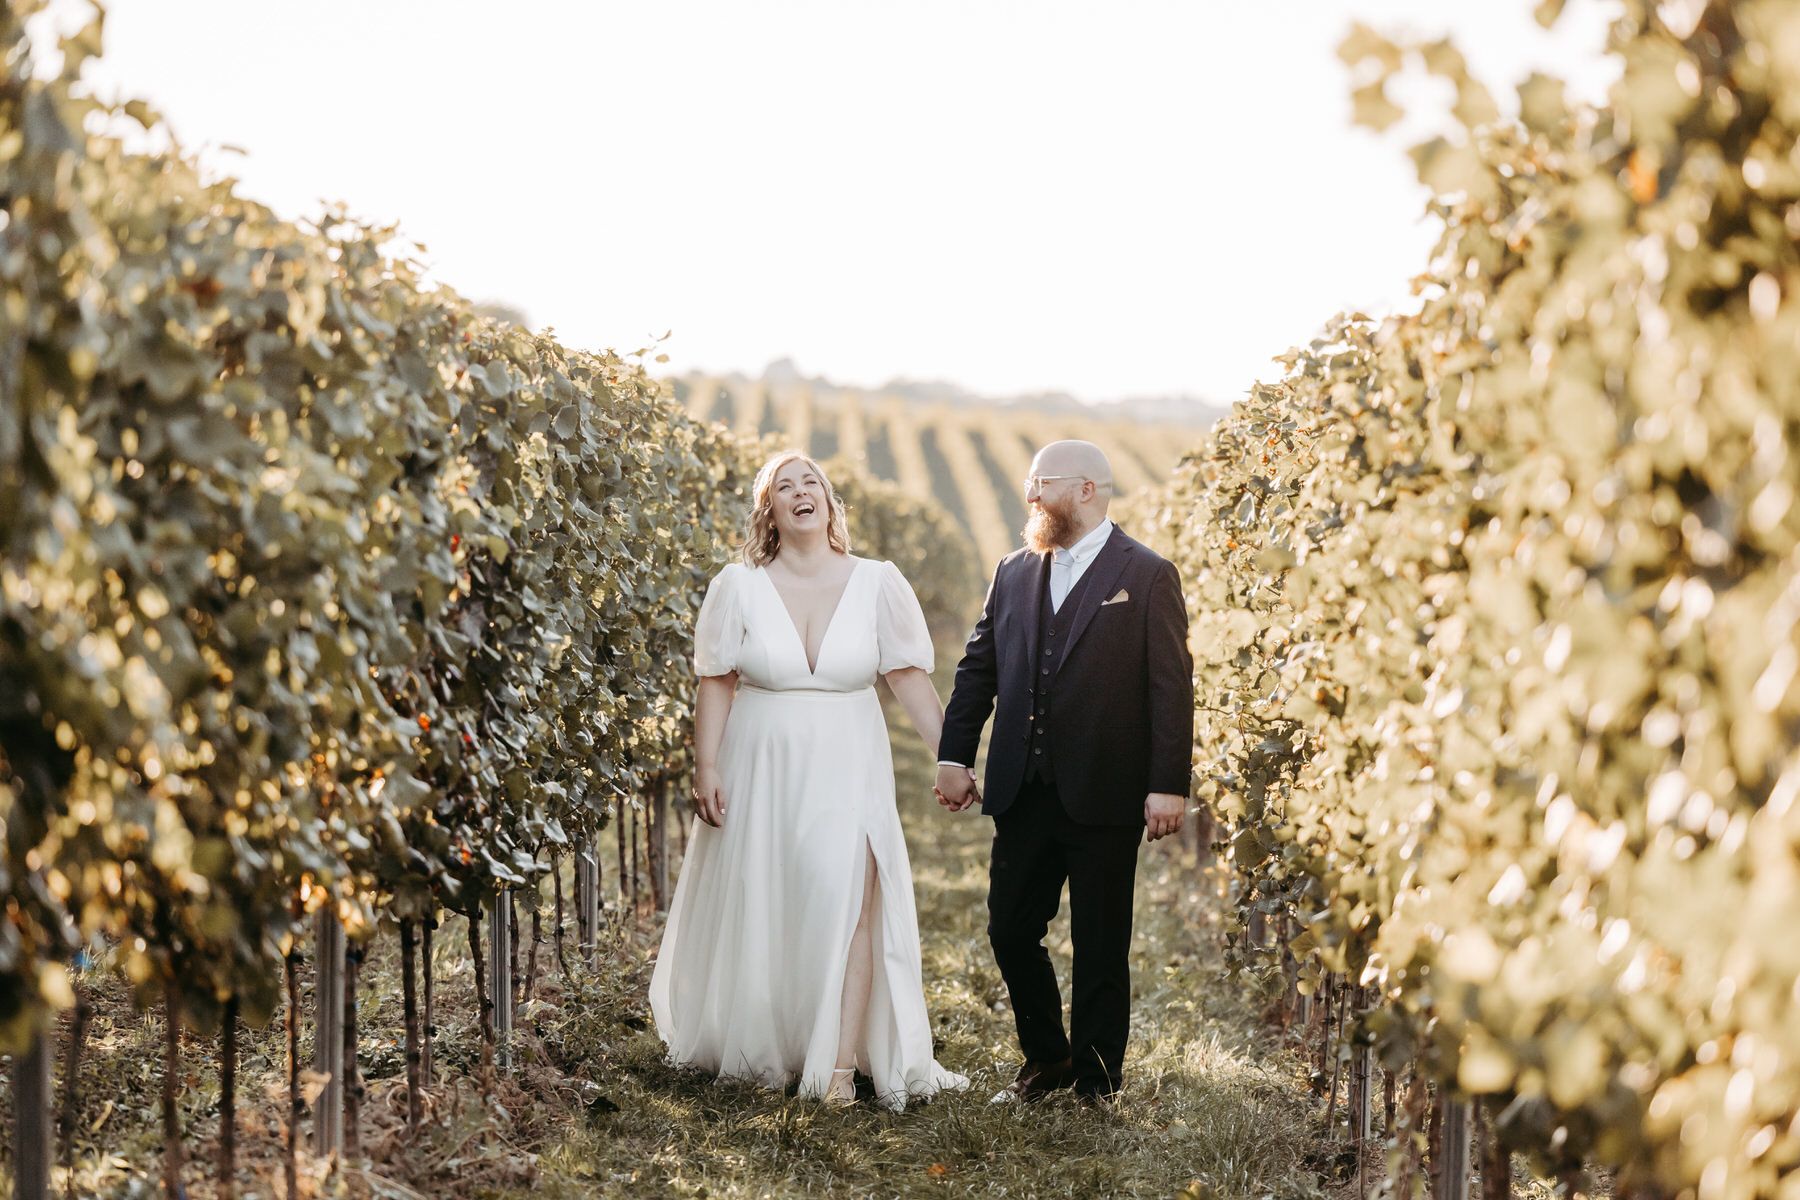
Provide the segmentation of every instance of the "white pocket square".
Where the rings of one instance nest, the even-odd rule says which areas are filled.
[[[1130,598],[1128,591],[1121,589],[1118,593],[1111,598],[1103,602],[1102,607],[1109,605],[1127,602]]]

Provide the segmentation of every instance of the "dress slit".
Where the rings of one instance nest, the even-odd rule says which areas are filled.
[[[843,996],[849,971],[849,959],[861,915],[869,865],[873,861],[876,873],[875,895],[868,900],[874,909],[870,915],[870,995],[865,1007],[862,1035],[853,1051],[856,1068],[872,1076],[872,1057],[868,1049],[871,1037],[876,992],[884,980],[883,964],[878,952],[881,922],[884,918],[880,855],[876,840],[865,824],[858,822],[863,853],[853,856],[853,877],[847,890],[852,902],[845,916],[844,935],[830,975],[835,981],[820,998],[820,1006],[801,1087],[802,1095],[823,1095],[835,1067],[844,1011]]]
[[[885,966],[880,952],[883,941],[882,930],[886,917],[887,888],[881,877],[880,857],[873,837],[864,832],[864,872],[874,869],[876,877],[873,888],[866,898],[867,913],[858,912],[859,923],[866,914],[867,924],[869,975],[868,993],[864,1003],[862,1034],[853,1050],[857,1067],[873,1078],[869,1048],[874,1023],[872,1019],[877,991],[886,984]]]

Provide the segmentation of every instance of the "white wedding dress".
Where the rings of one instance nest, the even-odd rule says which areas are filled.
[[[695,626],[695,664],[700,676],[740,674],[717,761],[727,808],[721,829],[695,820],[649,988],[653,1019],[672,1061],[781,1088],[798,1078],[800,1094],[815,1098],[827,1092],[838,1049],[841,996],[849,947],[859,917],[869,846],[878,868],[877,913],[872,923],[873,981],[858,1066],[872,1079],[879,1100],[890,1108],[969,1081],[936,1063],[922,988],[921,955],[909,860],[896,808],[891,752],[875,684],[878,675],[904,667],[932,668],[932,643],[914,592],[893,564],[854,558],[852,572],[819,646],[816,669],[809,669],[802,640],[772,580],[764,570],[731,563],[712,581]]]

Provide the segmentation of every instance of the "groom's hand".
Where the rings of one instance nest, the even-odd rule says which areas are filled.
[[[1160,793],[1149,793],[1145,803],[1145,818],[1149,842],[1179,832],[1182,827],[1186,802],[1185,798],[1177,795]]]
[[[953,764],[943,763],[938,766],[934,792],[940,803],[953,812],[961,812],[980,799],[975,773],[971,768]]]

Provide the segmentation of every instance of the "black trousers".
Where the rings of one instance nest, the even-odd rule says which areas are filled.
[[[1130,1015],[1130,946],[1137,853],[1143,827],[1086,825],[1069,817],[1052,782],[1028,778],[1014,804],[996,818],[988,897],[990,942],[1012,1002],[1021,1050],[1027,1060],[1044,1064],[1072,1058],[1078,1091],[1111,1094],[1120,1088]],[[1065,880],[1069,887],[1073,961],[1070,1033],[1064,1033],[1062,1002],[1054,969],[1042,939],[1059,910]]]

